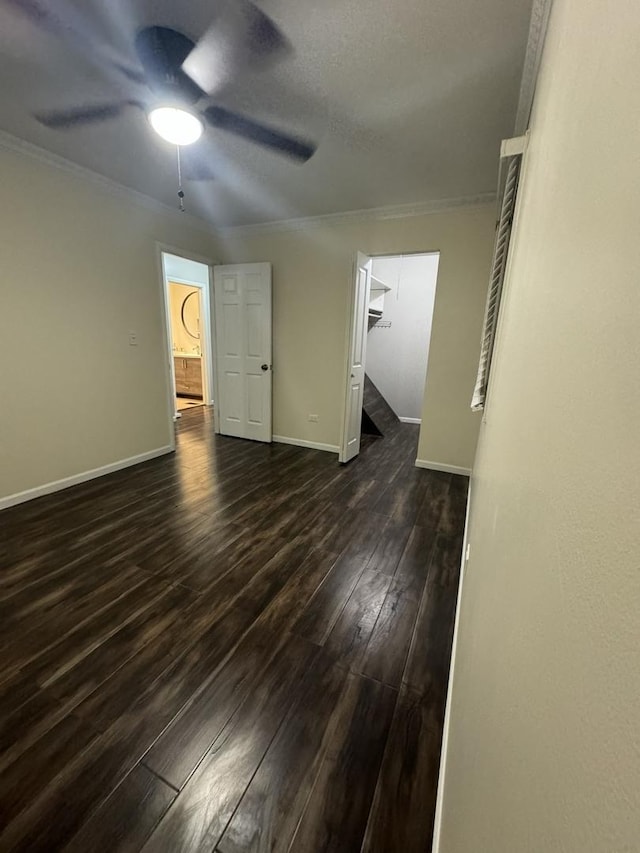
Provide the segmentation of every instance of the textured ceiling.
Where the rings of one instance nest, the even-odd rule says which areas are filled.
[[[267,72],[245,72],[215,95],[215,101],[318,141],[315,156],[303,166],[211,128],[197,147],[211,164],[216,180],[186,184],[188,211],[221,226],[384,206],[466,197],[495,190],[499,140],[512,134],[532,0],[316,0],[258,0],[260,7],[278,23],[294,45],[295,54]],[[44,6],[62,11],[83,32],[83,47],[73,49],[62,39],[42,31],[10,10],[9,0],[0,0],[0,128],[168,204],[176,204],[176,150],[155,136],[142,113],[134,108],[118,119],[96,126],[56,132],[40,126],[31,115],[35,111],[130,97],[145,99],[149,90],[106,68],[105,55],[135,65],[132,40],[139,27],[152,24],[171,26],[197,40],[209,23],[211,0],[109,0],[39,0]]]

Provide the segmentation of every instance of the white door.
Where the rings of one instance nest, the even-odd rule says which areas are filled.
[[[363,400],[369,300],[371,283],[371,259],[363,254],[358,252],[353,287],[353,298],[350,330],[346,394],[342,439],[339,460],[344,463],[358,455],[360,449],[361,427]]]
[[[271,267],[269,263],[214,266],[214,294],[216,405],[216,428],[221,434],[266,442],[272,440],[272,336]]]

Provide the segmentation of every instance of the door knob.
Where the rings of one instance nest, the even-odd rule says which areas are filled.
[[[269,369],[269,365],[267,364],[262,364],[261,367],[262,371],[266,371]]]

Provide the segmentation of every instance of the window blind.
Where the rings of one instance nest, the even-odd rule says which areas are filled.
[[[504,192],[501,205],[500,216],[497,226],[490,278],[481,343],[481,350],[477,376],[471,404],[472,411],[480,411],[484,409],[497,324],[503,284],[507,260],[521,164],[521,153],[509,158]]]

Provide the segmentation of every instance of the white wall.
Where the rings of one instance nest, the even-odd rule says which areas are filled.
[[[486,411],[474,473],[469,533],[470,551],[462,594],[444,788],[440,853],[636,853],[640,848],[640,520],[640,334],[640,243],[637,236],[640,219],[640,9],[636,0],[555,0],[537,95]]]
[[[0,400],[0,499],[171,445],[172,437],[168,410],[167,353],[156,240],[179,247],[186,252],[208,255],[213,239],[189,218],[141,201],[138,196],[114,191],[101,183],[60,169],[26,154],[0,148],[0,163],[4,197],[12,202],[0,206],[1,277],[0,282]],[[137,332],[138,346],[128,346],[129,330]]]
[[[176,279],[191,282],[205,286],[209,285],[209,269],[207,265],[199,262],[168,253],[164,253],[164,270],[168,279]]]
[[[383,320],[391,326],[373,326],[369,331],[367,337],[366,372],[398,416],[419,421],[421,417],[438,266],[438,254],[373,258],[372,273],[392,289],[384,294]]]
[[[421,459],[467,468],[472,465],[480,419],[469,407],[476,372],[495,225],[495,204],[398,219],[339,218],[286,230],[232,229],[219,236],[216,256],[226,263],[270,261],[273,267],[274,400],[273,404],[274,434],[337,447],[339,442],[346,376],[346,344],[353,265],[358,250],[370,255],[441,252],[430,349],[430,363],[425,390],[418,455]],[[318,423],[308,422],[308,413],[319,414]]]

